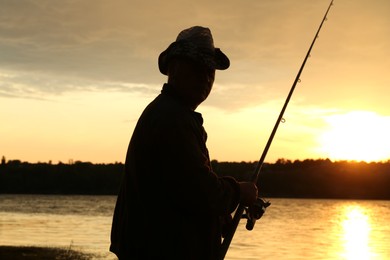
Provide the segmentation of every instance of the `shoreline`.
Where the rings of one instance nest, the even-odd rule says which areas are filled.
[[[54,259],[65,260],[71,259],[80,260],[85,260],[92,259],[93,255],[74,250],[69,248],[51,247],[29,246],[8,246],[0,245],[0,259],[6,259],[21,260],[19,259],[28,260],[39,260],[37,259],[44,260]]]

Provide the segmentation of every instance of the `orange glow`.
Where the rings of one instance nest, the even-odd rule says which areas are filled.
[[[326,120],[330,128],[320,137],[321,149],[323,153],[327,155],[330,159],[335,160],[374,161],[380,161],[390,159],[390,142],[388,130],[390,126],[390,118],[381,116],[375,113],[366,111],[354,111],[349,113],[334,115],[327,117]]]

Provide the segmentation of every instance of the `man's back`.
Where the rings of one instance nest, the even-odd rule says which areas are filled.
[[[201,119],[200,115],[184,107],[170,94],[165,93],[156,98],[145,110],[136,126],[130,143],[126,161],[126,171],[125,180],[118,198],[118,203],[113,222],[123,223],[113,228],[112,240],[113,244],[112,249],[115,253],[122,254],[117,250],[124,250],[128,252],[138,252],[142,258],[149,254],[159,258],[168,257],[172,259],[206,259],[213,254],[220,242],[218,215],[210,199],[217,196],[209,196],[210,192],[206,190],[202,191],[200,183],[217,182],[218,178],[212,173],[205,143],[205,133],[201,124]],[[202,175],[207,175],[208,181],[204,182],[204,178],[198,178]],[[127,231],[120,228],[127,227]],[[121,219],[124,214],[128,216]]]

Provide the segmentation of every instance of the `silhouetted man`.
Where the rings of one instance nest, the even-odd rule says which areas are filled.
[[[160,95],[146,107],[137,124],[129,145],[125,165],[125,175],[116,204],[112,226],[110,250],[121,259],[216,259],[221,242],[221,220],[232,213],[240,202],[247,206],[253,204],[257,197],[257,187],[251,183],[239,183],[231,177],[219,177],[212,171],[206,143],[207,136],[202,124],[204,119],[194,110],[208,97],[213,84],[216,70],[226,70],[231,62],[220,49],[214,47],[212,35],[208,28],[194,26],[181,32],[176,39],[159,57],[158,61],[160,72],[168,77],[168,81],[163,87]]]

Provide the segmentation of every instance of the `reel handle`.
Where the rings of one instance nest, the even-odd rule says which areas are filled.
[[[268,201],[263,200],[262,198],[258,197],[254,205],[250,206],[252,207],[245,208],[246,213],[242,216],[247,219],[246,228],[246,229],[250,231],[253,230],[255,224],[257,220],[261,218],[265,212],[266,208],[272,204]]]

